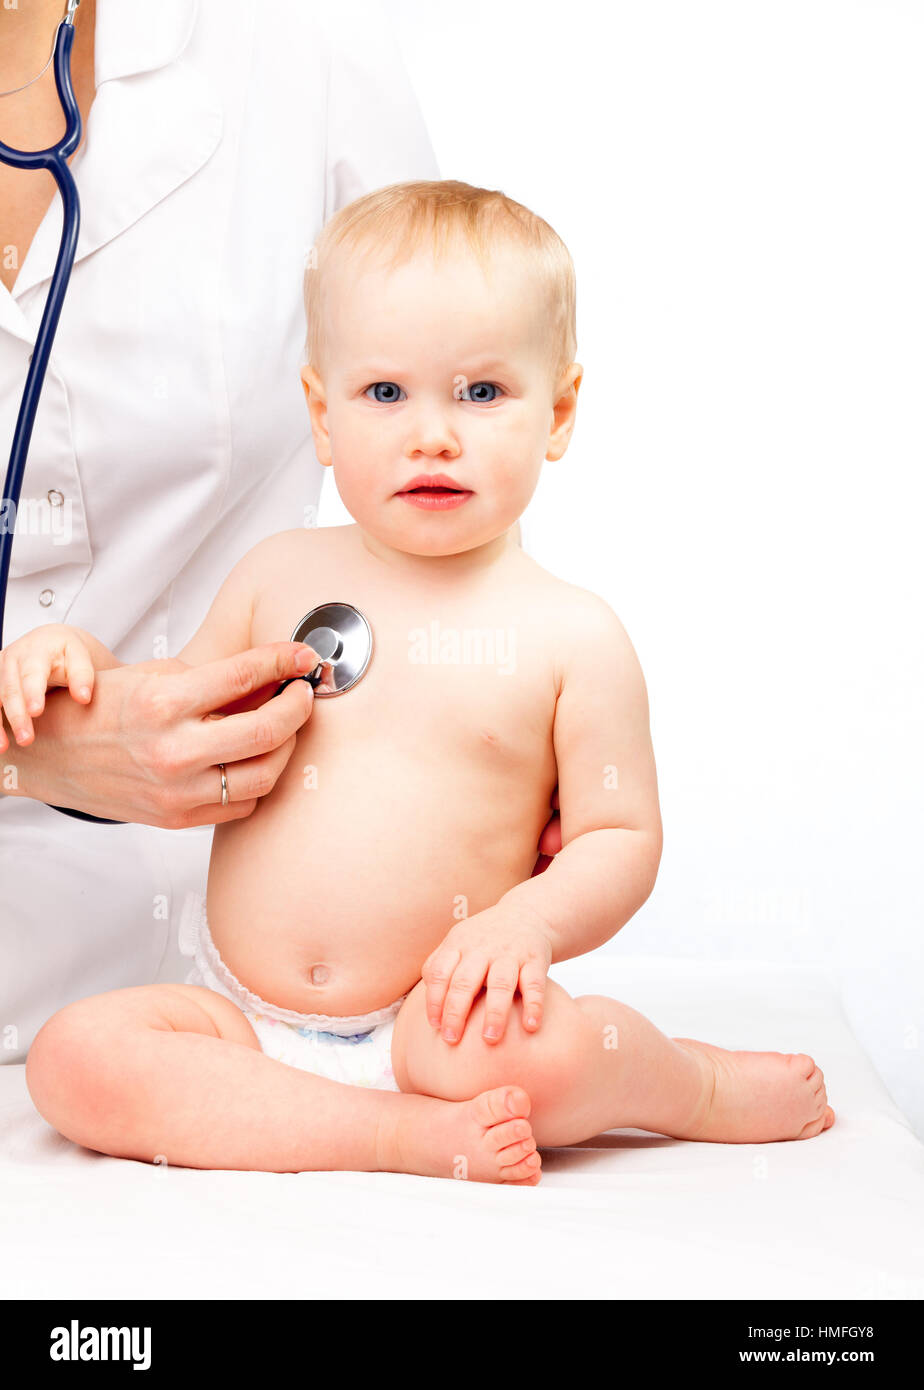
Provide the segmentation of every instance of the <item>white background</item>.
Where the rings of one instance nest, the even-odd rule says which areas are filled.
[[[637,0],[633,3],[539,0],[389,0],[388,5],[444,176],[502,189],[546,218],[569,245],[578,273],[578,359],[585,369],[574,441],[563,461],[549,464],[523,523],[525,547],[549,570],[602,594],[625,622],[647,676],[665,830],[662,870],[652,898],[606,949],[622,954],[823,962],[840,983],[849,1020],[898,1101],[924,1138],[923,852],[922,467],[924,460],[924,196],[922,190],[924,8],[912,0]],[[321,524],[347,520],[326,474]]]

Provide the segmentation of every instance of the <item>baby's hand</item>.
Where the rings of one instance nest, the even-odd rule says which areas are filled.
[[[456,924],[424,964],[421,975],[426,987],[427,1016],[433,1026],[441,1029],[443,1040],[455,1044],[461,1037],[473,1003],[485,983],[487,987],[483,1037],[489,1044],[502,1040],[515,993],[518,987],[523,1001],[523,1025],[533,1033],[540,1027],[548,971],[553,950],[548,935],[537,921],[525,918],[520,910],[497,905]]]
[[[64,624],[53,623],[36,628],[8,645],[0,653],[0,704],[18,744],[25,745],[34,739],[34,731],[31,716],[41,714],[45,705],[45,692],[49,687],[67,685],[74,699],[86,705],[91,699],[95,673],[90,653],[75,629]],[[0,723],[0,752],[9,745]]]

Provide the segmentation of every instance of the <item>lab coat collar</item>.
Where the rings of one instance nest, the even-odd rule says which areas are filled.
[[[81,204],[81,222],[74,265],[125,231],[200,169],[220,143],[224,120],[221,100],[206,72],[191,62],[176,62],[188,45],[196,20],[199,0],[98,0],[95,63],[96,94],[89,115],[85,143],[71,164]],[[33,345],[39,319],[32,328],[18,302],[29,289],[51,279],[58,251],[62,222],[62,202],[58,191],[36,234],[14,286],[14,298],[0,286],[0,328]]]
[[[200,0],[109,0],[97,0],[97,16],[95,42],[95,82],[97,89],[108,81],[156,70],[174,61],[186,48],[196,23]]]

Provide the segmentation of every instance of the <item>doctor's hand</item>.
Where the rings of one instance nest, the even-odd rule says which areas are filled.
[[[521,905],[514,909],[500,903],[456,924],[423,964],[422,979],[426,987],[427,1018],[448,1044],[459,1042],[475,999],[486,986],[486,1005],[482,1027],[483,1040],[491,1045],[502,1040],[517,989],[522,997],[523,1028],[535,1033],[541,1024],[547,979],[553,945],[541,923],[524,915]]]
[[[13,746],[4,757],[2,788],[6,795],[20,795],[111,819],[176,829],[246,817],[275,785],[294,750],[297,732],[311,714],[314,693],[307,681],[294,680],[276,698],[270,699],[280,681],[309,672],[318,657],[302,643],[278,642],[192,668],[177,658],[97,671],[91,704],[77,705],[65,691],[50,691],[35,742],[27,747]],[[221,807],[222,782],[218,764],[223,764],[231,803]]]

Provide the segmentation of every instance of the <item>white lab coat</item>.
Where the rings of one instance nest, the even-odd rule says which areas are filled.
[[[126,662],[176,654],[195,631],[230,567],[262,536],[310,522],[321,485],[299,373],[305,334],[302,281],[307,251],[331,212],[365,191],[401,179],[440,176],[422,119],[381,9],[371,3],[219,0],[97,0],[95,93],[84,146],[71,165],[82,203],[80,240],[33,434],[14,546],[4,636],[7,643],[42,622],[65,621],[89,629]],[[176,947],[177,920],[188,890],[204,891],[211,827],[179,832],[132,825],[104,826],[80,822],[24,798],[0,797],[0,1061],[21,1061],[39,1025],[65,1002],[103,990],[185,975]],[[24,379],[58,248],[62,204],[57,192],[18,273],[12,295],[0,284],[0,467],[5,468]],[[15,761],[15,746],[0,758],[0,768]]]

